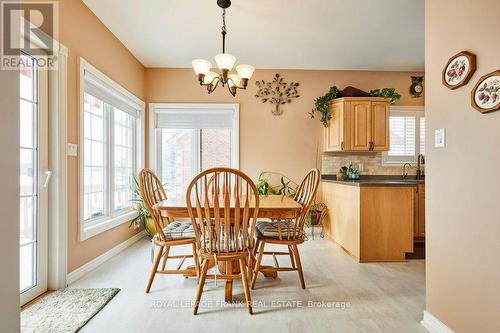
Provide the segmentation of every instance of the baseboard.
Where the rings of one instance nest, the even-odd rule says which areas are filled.
[[[421,325],[425,327],[429,332],[434,333],[454,333],[454,331],[452,330],[443,323],[437,318],[427,311],[423,311],[423,318],[421,322]]]
[[[102,264],[118,254],[136,242],[141,239],[146,235],[146,231],[143,230],[130,238],[114,247],[108,251],[99,256],[78,268],[67,274],[66,282],[68,286],[73,283],[82,277]]]

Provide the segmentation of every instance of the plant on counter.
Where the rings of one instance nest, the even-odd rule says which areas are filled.
[[[281,173],[264,171],[259,176],[258,180],[256,184],[257,190],[260,195],[269,195],[267,194],[282,195],[293,197],[298,189],[298,184]],[[271,176],[278,176],[279,180],[278,184],[271,185],[270,180]]]
[[[347,168],[347,177],[350,179],[359,179],[359,170],[354,167],[353,166],[351,162]]]
[[[373,97],[383,97],[389,99],[390,104],[393,104],[402,97],[401,96],[400,94],[396,92],[395,88],[382,88],[384,89],[379,89],[371,90],[370,93]]]

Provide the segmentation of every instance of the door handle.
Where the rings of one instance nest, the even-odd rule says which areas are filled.
[[[46,171],[45,172],[45,178],[46,176],[43,186],[45,188],[47,188],[51,178],[52,173],[53,172],[48,170]]]

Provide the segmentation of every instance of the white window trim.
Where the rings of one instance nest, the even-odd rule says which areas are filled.
[[[408,157],[408,160],[403,161],[399,160],[394,160],[389,156],[387,151],[382,153],[382,166],[401,166],[406,163],[417,163],[416,157],[420,151],[420,125],[419,121],[416,125],[416,144],[415,148],[417,153],[414,157]],[[389,116],[395,115],[408,116],[414,116],[418,119],[420,117],[425,117],[425,108],[420,106],[391,106]]]
[[[232,147],[234,150],[231,156],[231,167],[239,170],[239,104],[234,103],[220,104],[177,103],[149,103],[149,159],[149,168],[158,174],[159,150],[159,136],[155,124],[159,114],[174,113],[178,113],[180,109],[186,112],[204,114],[212,112],[215,113],[233,114],[233,127],[231,142]]]
[[[80,182],[79,187],[79,240],[82,241],[129,221],[137,214],[133,211],[124,209],[120,215],[114,215],[111,211],[108,216],[98,218],[93,221],[90,220],[83,221],[84,194],[84,160],[83,156],[84,144],[84,88],[85,72],[90,73],[93,77],[99,81],[100,88],[117,98],[138,112],[135,129],[135,143],[136,147],[135,166],[137,172],[144,167],[145,106],[144,102],[90,64],[84,58],[79,58],[79,105],[80,127],[79,143],[80,147],[79,162],[79,178]],[[86,228],[84,222],[89,223],[87,222],[91,221],[92,225]],[[108,179],[108,184],[114,180]],[[109,116],[107,125],[110,126],[109,121]],[[109,130],[106,135],[110,135]]]

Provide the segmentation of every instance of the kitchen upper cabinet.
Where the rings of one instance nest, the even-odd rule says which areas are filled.
[[[385,98],[369,97],[347,97],[345,98],[335,99],[330,105],[330,111],[332,115],[329,126],[325,128],[325,139],[324,152],[330,152],[344,151],[359,152],[382,151],[389,151],[389,103]]]
[[[372,126],[372,120],[371,101],[353,101],[348,103],[351,121],[351,145],[350,150],[355,151],[365,151],[370,150],[371,146]]]
[[[371,103],[371,138],[372,144],[371,150],[376,151],[389,151],[389,103],[384,101],[385,102],[375,102],[375,101]]]
[[[345,109],[345,105],[342,103],[335,103],[330,106],[330,110],[332,115],[329,125],[325,130],[324,140],[325,144],[324,151],[341,151],[345,149],[347,143],[344,138],[345,132],[346,134],[345,128],[348,122],[345,118],[346,114]]]

